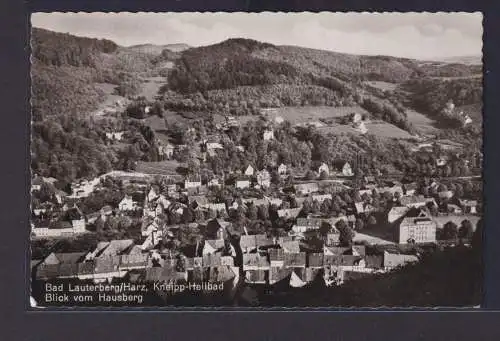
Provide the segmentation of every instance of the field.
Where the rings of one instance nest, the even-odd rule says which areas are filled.
[[[413,125],[418,131],[423,133],[426,134],[431,134],[436,133],[437,129],[437,128],[434,127],[434,121],[426,116],[416,111],[409,109],[405,112],[407,112],[407,117],[409,122],[413,124]]]
[[[167,82],[166,81],[165,77],[149,77],[151,78],[146,78],[144,82],[141,84],[141,90],[138,96],[143,96],[149,101],[153,101],[155,97],[158,93],[158,91],[162,85],[163,85]]]
[[[374,88],[379,89],[385,91],[393,91],[397,88],[398,84],[381,81],[366,81],[364,83]]]
[[[100,104],[98,109],[93,113],[96,116],[102,116],[109,113],[119,111],[125,108],[125,106],[128,101],[126,98],[115,94],[114,93],[116,85],[108,83],[95,83],[95,87],[104,92],[106,96],[106,98],[104,102]]]
[[[182,164],[177,161],[173,160],[164,160],[166,161],[152,162],[147,162],[139,161],[135,171],[147,174],[172,175],[178,175],[177,170],[178,167],[182,167]]]
[[[415,138],[406,131],[395,126],[391,124],[381,121],[375,121],[364,124],[368,130],[368,134],[372,134],[378,137],[388,138],[407,139]]]
[[[340,117],[351,114],[351,113],[368,114],[368,112],[359,106],[345,107],[314,106],[309,106],[305,107],[289,107],[277,108],[276,115],[281,116],[293,124],[297,124],[317,121],[321,119],[326,119]]]

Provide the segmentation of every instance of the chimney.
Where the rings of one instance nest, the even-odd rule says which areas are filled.
[[[246,236],[247,234],[248,236],[248,232],[246,226],[243,226],[243,228]]]

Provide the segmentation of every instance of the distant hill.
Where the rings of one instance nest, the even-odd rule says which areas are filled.
[[[448,63],[456,63],[470,65],[482,65],[482,55],[474,55],[470,56],[462,56],[452,57],[440,59],[440,61]]]
[[[127,47],[128,50],[149,54],[155,55],[156,56],[161,55],[163,50],[168,50],[172,52],[181,52],[192,47],[186,44],[179,43],[177,44],[155,45],[156,44],[145,44],[135,45]]]

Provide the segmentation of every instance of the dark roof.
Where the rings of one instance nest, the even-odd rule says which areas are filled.
[[[304,267],[306,264],[306,253],[304,252],[300,252],[298,253],[285,253],[284,256],[284,265],[290,267]]]
[[[97,273],[105,273],[114,272],[118,270],[118,266],[120,263],[120,257],[116,256],[104,256],[106,257],[101,257],[95,258],[95,267],[94,272]]]
[[[284,261],[284,250],[280,248],[273,248],[268,250],[269,256],[270,261]]]
[[[365,264],[367,268],[379,269],[383,267],[383,256],[381,255],[368,255],[370,256],[365,256]]]
[[[323,257],[324,257],[323,253],[309,253],[307,259],[308,257],[308,266],[311,267],[319,267],[323,266]]]
[[[273,245],[273,241],[264,234],[260,234],[256,235],[242,235],[240,238],[240,246],[242,249],[247,248],[252,248],[257,247],[268,246]]]
[[[78,266],[78,275],[89,275],[94,273],[95,266],[95,262],[93,261],[89,261],[87,262],[79,263]]]
[[[81,262],[84,257],[87,253],[88,252],[74,252],[70,253],[54,253],[55,257],[59,260],[60,263],[65,263],[72,264],[76,263]]]
[[[65,263],[67,264],[62,263],[64,264],[60,264],[59,271],[59,277],[76,277],[78,274],[78,264],[75,263],[71,264]]]
[[[55,278],[59,276],[59,270],[60,266],[59,264],[55,264],[45,265],[41,264],[37,269],[36,276],[39,279],[48,279]]]

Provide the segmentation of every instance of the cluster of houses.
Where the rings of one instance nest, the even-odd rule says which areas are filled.
[[[55,278],[76,278],[81,280],[106,281],[129,276],[137,281],[190,281],[237,282],[241,280],[251,284],[269,284],[285,283],[293,287],[300,287],[318,279],[329,285],[339,285],[352,278],[389,271],[400,266],[419,261],[417,256],[388,250],[374,254],[368,254],[365,245],[340,246],[340,231],[336,227],[341,220],[353,229],[356,218],[372,213],[375,209],[370,203],[375,192],[390,196],[394,203],[387,215],[387,221],[394,230],[393,244],[436,243],[436,231],[452,218],[458,222],[477,215],[477,201],[460,199],[456,205],[461,212],[434,217],[429,214],[429,206],[437,205],[436,200],[416,194],[415,184],[376,186],[366,177],[366,188],[359,191],[362,201],[353,203],[352,211],[345,215],[330,217],[308,215],[301,216],[303,201],[308,200],[320,202],[333,199],[333,194],[321,192],[320,181],[294,184],[297,207],[290,208],[283,205],[285,197],[242,198],[230,203],[212,202],[206,194],[206,186],[196,179],[185,179],[183,190],[174,182],[164,185],[162,192],[156,184],[149,187],[142,206],[130,196],[124,196],[117,208],[106,206],[94,214],[83,216],[76,205],[68,209],[74,218],[67,232],[77,233],[85,230],[85,225],[100,217],[104,219],[116,209],[127,212],[142,209],[143,219],[142,230],[143,242],[136,245],[132,240],[115,240],[99,243],[94,250],[75,253],[52,253],[44,259],[33,262],[36,276],[40,280]],[[187,208],[222,213],[251,203],[256,206],[276,205],[279,217],[292,223],[287,236],[270,238],[267,234],[249,234],[246,228],[241,236],[235,235],[231,227],[232,223],[222,218],[223,214],[200,223],[190,223],[190,225],[204,225],[205,234],[196,245],[196,250],[191,257],[166,249],[163,242],[174,239],[174,226],[169,226],[164,219],[165,214],[172,211],[182,215]],[[306,234],[320,230],[326,222],[329,229],[323,237],[322,248],[308,246]],[[52,236],[48,229],[36,228],[36,234],[47,237]],[[248,175],[255,174],[253,167],[247,167],[244,172]],[[286,174],[287,168],[279,166],[281,174]],[[439,193],[439,197],[449,197],[450,193]],[[345,164],[341,171],[350,172]],[[181,202],[183,197],[187,197],[187,202]]]
[[[156,249],[147,250],[130,240],[115,240],[97,243],[96,248],[88,252],[50,253],[45,259],[32,261],[32,271],[37,280],[69,279],[88,280],[95,282],[107,282],[126,277],[131,281],[144,282],[164,282],[169,283],[179,281],[202,282],[225,282],[230,281],[236,284],[241,278],[245,283],[274,285],[282,282],[293,287],[301,287],[317,279],[324,281],[327,286],[341,284],[349,279],[368,274],[383,273],[406,264],[419,261],[417,256],[387,251],[378,254],[368,255],[364,246],[341,247],[333,240],[319,252],[303,252],[300,242],[289,237],[269,238],[265,234],[251,235],[244,234],[234,246],[228,242],[227,224],[222,223],[215,239],[206,239],[200,253],[193,257],[187,257],[181,254],[174,255],[168,251]],[[215,219],[214,224],[220,224]]]

